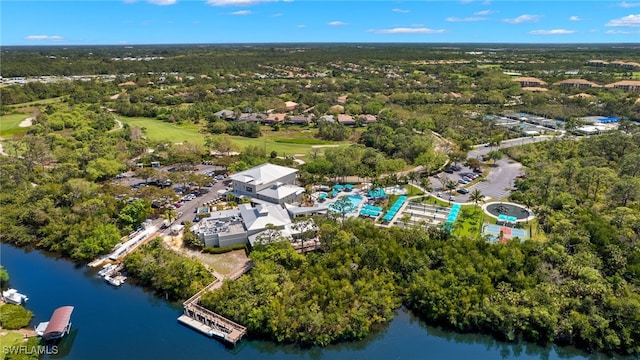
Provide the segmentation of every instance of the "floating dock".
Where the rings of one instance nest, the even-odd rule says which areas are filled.
[[[213,282],[201,290],[189,299],[183,303],[185,313],[178,318],[179,322],[210,337],[214,337],[234,346],[247,333],[246,327],[238,324],[222,316],[199,305],[200,297],[207,291],[213,291],[219,289],[222,285],[222,281],[216,278]],[[252,268],[253,262],[248,262],[244,267],[228,277],[234,280],[238,278]]]

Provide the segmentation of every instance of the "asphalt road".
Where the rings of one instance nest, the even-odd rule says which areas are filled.
[[[509,195],[513,187],[515,178],[522,173],[522,164],[505,157],[489,168],[489,172],[486,177],[480,178],[468,185],[459,185],[459,187],[465,187],[470,193],[475,189],[479,189],[484,196],[496,199],[504,198]],[[503,141],[498,147],[490,147],[483,144],[475,146],[473,150],[468,153],[468,158],[480,158],[493,150],[502,149],[550,140],[555,138],[555,136],[536,136]],[[438,175],[430,177],[431,184],[435,194],[441,193],[440,198],[446,201],[450,198],[446,189],[442,189],[442,182],[437,178]],[[452,180],[457,182],[461,177],[461,173],[472,172],[472,169],[459,164],[462,168],[461,170],[452,174],[442,173]],[[454,190],[454,202],[464,203],[469,201],[469,194],[462,195]]]

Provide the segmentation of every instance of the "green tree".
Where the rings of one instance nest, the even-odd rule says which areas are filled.
[[[5,289],[9,281],[9,275],[6,269],[3,268],[1,264],[0,267],[0,289]]]
[[[475,188],[470,194],[470,195],[469,199],[474,202],[475,205],[477,206],[479,202],[482,202],[484,198],[484,196],[479,189]]]
[[[9,304],[5,304],[0,307],[0,324],[3,328],[11,330],[18,329],[28,326],[33,316],[32,312],[19,305]]]

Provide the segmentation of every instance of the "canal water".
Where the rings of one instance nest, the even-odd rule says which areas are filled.
[[[179,324],[176,319],[182,313],[179,304],[169,303],[138,287],[126,284],[119,288],[113,288],[96,275],[95,270],[77,266],[68,261],[51,257],[39,251],[27,251],[0,243],[0,262],[10,273],[10,285],[30,297],[26,307],[35,313],[33,324],[47,320],[58,306],[75,305],[72,317],[73,331],[61,344],[59,354],[47,356],[53,359],[241,359],[368,359],[577,359],[584,359],[587,355],[572,348],[544,347],[528,344],[506,344],[484,335],[457,334],[426,325],[401,308],[392,322],[363,341],[330,346],[325,348],[300,349],[294,346],[285,346],[263,341],[242,341],[236,349],[229,349],[217,342]]]

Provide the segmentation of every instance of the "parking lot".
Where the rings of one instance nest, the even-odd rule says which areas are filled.
[[[157,186],[173,189],[178,200],[172,203],[164,204],[155,204],[161,207],[174,210],[179,214],[178,218],[165,229],[162,230],[162,235],[168,235],[170,231],[170,226],[184,222],[194,222],[194,218],[197,216],[196,212],[199,207],[206,203],[214,202],[219,196],[218,191],[227,188],[225,184],[227,178],[223,177],[216,178],[216,173],[222,172],[224,168],[212,165],[205,165],[201,164],[192,167],[182,168],[176,165],[156,168],[158,174],[152,179],[146,179],[139,177],[138,171],[131,171],[124,173],[116,178],[113,183],[131,188],[132,192],[131,196],[135,196],[136,192],[147,186]],[[178,171],[187,171],[206,175],[211,178],[211,182],[198,190],[198,186],[188,185],[186,189],[183,183],[173,184],[161,181],[169,178],[171,172],[176,172]],[[150,223],[156,225],[160,228],[164,218],[157,218]]]

